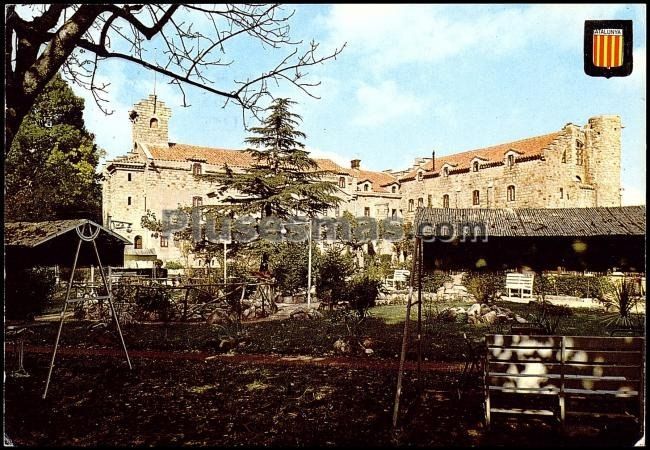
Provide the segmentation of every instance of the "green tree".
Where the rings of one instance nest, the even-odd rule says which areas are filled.
[[[290,242],[285,242],[274,245],[275,251],[271,252],[270,264],[272,273],[277,282],[278,287],[283,294],[288,295],[293,295],[302,290],[306,290],[308,286],[308,246],[303,244]],[[312,277],[319,273],[320,259],[320,253],[316,244],[312,244]]]
[[[318,280],[316,285],[319,298],[322,302],[327,303],[331,305],[335,302],[342,301],[346,290],[346,280],[356,271],[356,265],[353,257],[348,253],[344,253],[342,248],[338,246],[333,246],[325,251],[321,257]]]
[[[316,161],[310,157],[301,140],[306,138],[305,134],[297,129],[301,116],[290,111],[290,106],[296,103],[288,99],[278,98],[265,110],[269,113],[260,126],[250,129],[256,136],[247,137],[245,142],[253,147],[246,150],[255,160],[254,164],[240,173],[235,173],[226,164],[225,175],[206,175],[221,184],[220,193],[224,194],[229,190],[236,190],[241,196],[225,198],[226,209],[240,215],[261,213],[262,217],[274,215],[284,219],[298,213],[314,216],[318,213],[322,213],[338,203],[339,199],[332,194],[336,191],[335,183],[321,179],[326,172],[320,170]]]
[[[301,140],[306,138],[305,134],[297,129],[301,117],[289,110],[294,101],[278,97],[266,110],[269,114],[262,122],[261,126],[250,129],[255,135],[247,138],[245,142],[253,147],[246,150],[255,161],[251,167],[237,173],[225,164],[223,174],[200,176],[220,185],[218,192],[221,196],[219,205],[202,207],[206,213],[219,217],[232,216],[240,217],[247,215],[266,217],[276,216],[281,219],[288,219],[293,216],[302,214],[313,217],[338,204],[339,198],[334,195],[337,188],[334,183],[323,179],[326,172],[319,169],[317,162],[309,156]],[[268,263],[268,253],[263,250],[260,270],[266,270]],[[249,247],[257,247],[259,243],[253,242]],[[237,195],[230,195],[234,191]]]
[[[101,189],[96,168],[102,153],[94,143],[94,135],[86,130],[83,119],[84,100],[76,96],[60,75],[56,75],[39,96],[33,108],[25,118],[14,140],[5,164],[5,218],[9,221],[36,221],[79,217],[101,220]]]

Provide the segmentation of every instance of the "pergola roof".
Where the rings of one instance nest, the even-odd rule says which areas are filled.
[[[549,209],[460,209],[418,208],[415,220],[416,234],[424,242],[424,265],[430,268],[468,270],[476,269],[493,270],[502,270],[526,267],[542,270],[554,270],[561,267],[571,270],[586,270],[605,271],[615,267],[629,272],[640,272],[645,270],[645,206],[621,207],[567,208]]]
[[[559,237],[618,236],[645,236],[646,216],[645,206],[627,206],[621,207],[511,209],[483,209],[421,208],[417,211],[414,224],[419,236],[447,236],[448,231],[441,225],[460,226],[483,226],[487,237]]]
[[[59,265],[68,266],[72,264],[77,246],[80,239],[76,232],[77,227],[89,228],[83,232],[88,236],[91,231],[98,231],[95,242],[104,265],[113,265],[122,266],[124,257],[124,246],[132,243],[128,239],[88,219],[70,219],[39,222],[13,222],[5,223],[5,252],[8,270],[12,270],[25,267]],[[97,264],[93,246],[88,243],[83,243],[80,248],[78,266],[84,266]]]
[[[28,247],[32,248],[42,244],[58,236],[60,236],[73,230],[80,225],[89,224],[95,227],[99,227],[101,231],[107,233],[114,238],[122,241],[126,244],[132,244],[129,240],[122,236],[88,219],[69,219],[65,220],[57,220],[37,222],[10,222],[5,224],[5,246],[13,246]]]

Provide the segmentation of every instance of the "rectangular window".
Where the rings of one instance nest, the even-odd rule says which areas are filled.
[[[408,212],[413,212],[414,208],[414,200],[412,199],[411,198],[408,202]]]
[[[202,197],[198,196],[194,196],[196,197],[193,197],[193,207],[198,207],[202,206]]]
[[[478,190],[474,190],[473,193],[473,199],[472,204],[476,206],[476,205],[480,205],[480,195]]]
[[[160,238],[160,246],[161,248],[166,247],[168,247],[168,238],[165,237],[161,235]]]
[[[397,218],[397,211],[396,209],[392,209],[391,217],[393,218]]]
[[[365,207],[364,210],[364,216],[366,217],[370,217],[370,207]]]
[[[423,207],[424,203],[424,202],[423,198],[418,198],[418,208],[419,208]]]
[[[127,205],[131,206],[130,205],[132,204],[132,200],[131,196],[128,196],[127,199]]]
[[[127,173],[127,181],[130,181],[128,182],[132,181],[132,175],[131,173]]]
[[[564,195],[563,188],[560,188],[560,199],[563,199],[564,197]]]
[[[427,206],[430,207],[432,206],[432,195],[428,195],[427,200]]]

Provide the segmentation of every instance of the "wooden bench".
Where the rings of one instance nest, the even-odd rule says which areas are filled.
[[[518,291],[520,298],[533,298],[533,290],[534,274],[508,273],[506,276],[506,288],[508,293],[508,297],[512,297],[512,291]]]
[[[567,416],[623,417],[634,418],[638,425],[642,423],[644,392],[644,357],[645,338],[631,337],[543,336],[539,335],[487,335],[484,366],[485,420],[489,428],[494,413],[549,416],[557,418],[563,427]]]
[[[408,283],[410,275],[410,270],[400,270],[398,269],[394,271],[392,278],[385,278],[384,283],[387,288],[392,289],[396,289],[400,287],[400,283]]]

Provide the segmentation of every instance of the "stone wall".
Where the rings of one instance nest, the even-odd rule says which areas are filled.
[[[137,113],[137,117],[132,118],[132,142],[142,142],[157,143],[166,145],[169,141],[168,136],[168,130],[169,120],[171,116],[171,109],[165,105],[165,103],[159,100],[156,95],[152,94],[134,105],[133,110]]]
[[[443,195],[449,195],[449,208],[552,208],[610,206],[620,206],[620,118],[616,116],[600,116],[589,119],[589,123],[583,127],[567,123],[558,137],[543,150],[541,158],[517,157],[513,166],[507,166],[505,154],[503,163],[482,164],[477,173],[469,169],[451,170],[449,176],[425,174],[422,180],[415,179],[402,182],[400,190],[402,197],[400,208],[407,220],[412,220],[420,198],[424,206],[443,207]],[[515,186],[515,200],[508,200],[508,186]],[[577,154],[579,142],[583,145],[582,165],[578,162]],[[473,205],[473,193],[476,189],[479,193],[479,205]],[[409,211],[409,200],[413,200],[413,211]]]

